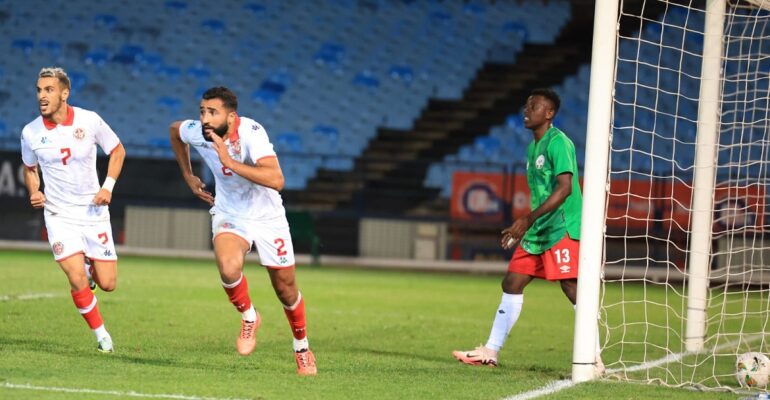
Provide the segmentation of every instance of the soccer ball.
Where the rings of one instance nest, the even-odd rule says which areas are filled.
[[[736,366],[736,376],[738,381],[742,387],[766,387],[770,378],[770,359],[762,353],[756,352],[748,352],[742,354],[737,357]]]

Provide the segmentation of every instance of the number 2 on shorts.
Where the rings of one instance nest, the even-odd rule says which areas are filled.
[[[284,256],[288,253],[284,250],[285,244],[284,239],[278,238],[276,238],[273,243],[277,245],[277,256]]]

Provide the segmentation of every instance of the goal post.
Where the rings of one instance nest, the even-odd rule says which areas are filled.
[[[578,382],[594,379],[595,344],[598,330],[608,379],[710,390],[741,390],[735,375],[736,356],[746,352],[770,353],[770,96],[770,0],[646,0],[642,1],[596,0],[583,187],[583,212],[571,380]]]
[[[603,218],[585,217],[599,212],[603,214],[605,206],[611,122],[612,96],[614,83],[615,53],[617,34],[616,30],[619,0],[597,0],[595,4],[590,83],[585,162],[583,178],[583,202],[579,260],[579,272],[576,305],[572,376],[575,383],[594,379],[595,349],[599,304],[600,276],[603,260],[604,222]]]
[[[714,205],[716,150],[718,143],[719,113],[720,72],[722,61],[722,47],[723,29],[726,5],[726,0],[708,0],[706,6],[702,69],[698,113],[693,191],[693,200],[691,214],[692,224],[688,271],[689,275],[687,298],[686,350],[692,352],[702,351],[705,337],[707,301],[711,260],[712,220]]]

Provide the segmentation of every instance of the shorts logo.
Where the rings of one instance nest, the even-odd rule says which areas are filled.
[[[57,256],[62,254],[64,249],[64,246],[62,242],[58,241],[59,242],[55,242],[52,246],[52,249],[55,255]]]
[[[571,268],[570,266],[566,265],[559,267],[560,270],[562,274],[566,274],[570,272]]]
[[[103,255],[108,257],[112,256],[112,254],[111,250],[107,249],[106,249],[103,254]]]
[[[279,263],[282,265],[286,264],[288,260],[287,259],[286,257],[280,257],[279,259]]]
[[[74,138],[80,140],[82,140],[85,136],[85,131],[81,128],[76,128],[74,132],[73,133]]]

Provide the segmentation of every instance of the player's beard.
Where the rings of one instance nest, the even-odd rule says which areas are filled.
[[[226,134],[228,130],[228,126],[227,121],[221,125],[217,127],[213,127],[210,125],[202,125],[202,131],[204,139],[208,141],[213,141],[208,135],[206,131],[208,129],[212,129],[212,132],[221,138]]]
[[[48,100],[46,107],[46,112],[39,108],[40,113],[42,117],[46,119],[51,120],[56,113],[60,110],[63,105],[64,107],[64,102],[62,99],[58,99],[58,101],[54,101]]]

